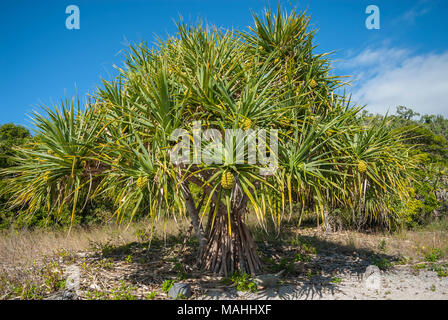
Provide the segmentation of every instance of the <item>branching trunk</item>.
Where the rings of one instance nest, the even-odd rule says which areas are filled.
[[[196,207],[188,185],[188,181],[202,187],[205,195],[209,196],[211,192],[210,188],[203,185],[203,181],[199,180],[194,176],[191,176],[180,186],[186,201],[187,210],[192,221],[192,224],[199,242],[198,262],[202,269],[226,276],[238,270],[252,274],[256,274],[261,272],[262,266],[256,251],[256,247],[255,243],[251,237],[248,229],[244,222],[244,215],[247,205],[248,199],[246,195],[243,195],[241,188],[236,184],[231,196],[231,205],[230,224],[231,232],[229,232],[229,220],[226,206],[222,201],[218,202],[217,193],[213,194],[205,234],[199,216],[199,211],[203,201],[204,197]],[[215,221],[211,218],[217,205]]]
[[[252,274],[260,273],[262,269],[261,263],[257,254],[255,243],[251,237],[248,229],[244,222],[243,213],[247,204],[247,199],[244,197],[233,203],[230,218],[231,226],[231,234],[229,231],[229,221],[226,205],[220,202],[217,212],[202,258],[202,268],[209,271],[226,276],[237,270]]]
[[[199,217],[199,208],[197,208],[195,204],[189,188],[187,183],[185,182],[181,184],[181,189],[184,195],[186,203],[187,211],[191,219],[194,230],[197,237],[199,241],[199,249],[198,256],[202,255],[204,248],[207,242]]]

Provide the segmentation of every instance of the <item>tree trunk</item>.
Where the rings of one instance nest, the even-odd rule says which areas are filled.
[[[254,275],[261,272],[262,268],[261,263],[257,254],[255,243],[251,237],[248,229],[243,220],[242,214],[246,207],[247,201],[243,199],[240,205],[232,207],[230,219],[231,221],[231,233],[229,233],[229,222],[226,205],[220,202],[214,223],[211,229],[207,244],[204,250],[201,263],[203,269],[215,273],[226,276],[238,270],[242,272],[249,273]]]
[[[195,204],[189,188],[187,183],[181,183],[181,189],[184,194],[186,202],[187,211],[191,219],[193,227],[195,231],[196,236],[199,241],[199,249],[198,256],[201,256],[207,241],[204,233],[202,227],[199,217],[199,211],[202,204],[202,200],[197,208]]]
[[[323,228],[325,232],[330,232],[334,231],[333,228],[333,222],[328,211],[329,210],[325,208],[323,214]]]

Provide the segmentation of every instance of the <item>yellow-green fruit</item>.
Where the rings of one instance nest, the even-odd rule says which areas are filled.
[[[366,171],[367,167],[365,162],[361,160],[361,161],[358,162],[358,170],[360,173],[364,173]]]
[[[259,46],[258,50],[259,48],[259,50],[263,50],[263,46]]]
[[[240,120],[239,126],[244,130],[248,130],[252,125],[252,121],[249,119],[244,117],[242,120]]]
[[[222,176],[221,181],[221,185],[224,189],[228,189],[229,190],[233,188],[233,186],[235,179],[233,174],[229,171],[226,171]]]
[[[138,188],[142,189],[147,185],[148,179],[147,177],[140,177],[138,178],[136,183]]]
[[[317,83],[313,78],[310,82],[310,86],[311,88],[315,88],[317,85]]]
[[[277,57],[274,61],[275,65],[276,64],[280,61],[279,60]]]

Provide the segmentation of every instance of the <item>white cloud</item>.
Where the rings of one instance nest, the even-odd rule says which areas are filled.
[[[338,67],[350,70],[353,76],[352,81],[360,81],[366,78],[371,78],[382,70],[385,70],[398,64],[411,54],[410,50],[397,48],[386,48],[385,47],[377,49],[368,48],[361,52],[356,56],[352,56],[338,64]]]
[[[416,18],[420,16],[422,16],[430,12],[434,6],[438,3],[437,2],[425,0],[419,0],[412,8],[405,12],[399,17],[398,21],[404,21],[413,24],[416,22]]]
[[[383,66],[389,64],[396,63],[402,59],[410,54],[410,51],[406,49],[390,48],[380,48],[375,50],[370,48],[367,48],[356,56],[350,60],[344,62],[345,67],[362,67],[374,65],[379,65]]]
[[[416,55],[412,56],[410,50],[393,48],[382,48],[378,49],[367,49],[362,52],[344,64],[345,69],[350,69],[352,74],[363,75],[355,78],[352,101],[362,105],[367,104],[367,110],[377,113],[384,113],[388,111],[395,113],[397,105],[404,105],[422,114],[441,114],[448,117],[448,51],[440,54],[433,53],[424,55]]]

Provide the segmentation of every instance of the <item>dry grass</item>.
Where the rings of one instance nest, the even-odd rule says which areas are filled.
[[[433,249],[440,249],[442,253],[443,257],[448,257],[448,229],[442,226],[416,231],[403,231],[394,234],[384,233],[366,233],[351,231],[347,231],[328,233],[315,228],[304,229],[298,232],[298,234],[311,236],[333,245],[337,245],[349,251],[366,251],[379,254],[383,253],[397,257],[404,257],[410,260],[418,261],[424,259],[424,254]]]
[[[95,246],[103,244],[118,245],[123,245],[131,242],[140,241],[149,235],[151,231],[151,224],[144,221],[125,225],[118,225],[114,224],[87,228],[77,227],[72,229],[71,232],[59,230],[9,230],[0,232],[0,265],[25,265],[30,263],[43,257],[50,257],[56,255],[61,251],[76,252],[88,250]],[[163,239],[172,236],[177,236],[183,230],[187,229],[188,226],[186,220],[176,221],[170,220],[165,223],[161,223],[154,225],[153,234],[155,238]]]
[[[61,289],[65,285],[64,275],[67,265],[74,263],[78,265],[83,263],[82,253],[99,252],[100,256],[103,248],[119,248],[134,243],[143,243],[150,238],[152,225],[148,222],[141,221],[127,225],[109,225],[93,227],[77,227],[72,229],[70,233],[62,230],[4,230],[0,232],[0,299],[40,299],[45,296]],[[152,239],[162,241],[174,237],[182,237],[181,230],[186,230],[188,226],[187,220],[176,221],[156,224],[152,230]],[[97,277],[94,273],[93,278]]]

